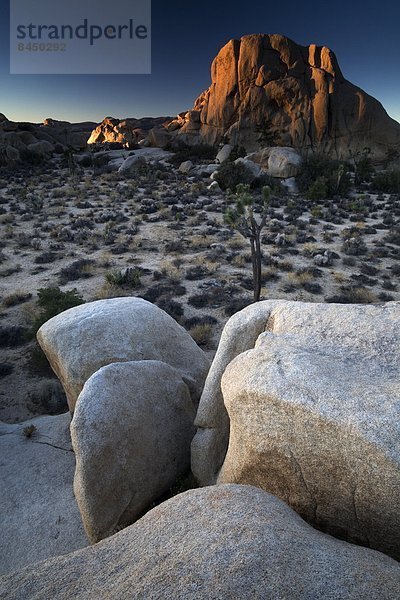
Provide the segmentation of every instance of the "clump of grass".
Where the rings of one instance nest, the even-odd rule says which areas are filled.
[[[135,288],[140,287],[141,283],[140,274],[140,269],[130,267],[124,270],[126,271],[115,271],[109,272],[105,274],[105,279],[108,284],[112,286],[119,287],[124,287]]]
[[[213,332],[212,325],[207,323],[202,323],[204,324],[200,324],[193,326],[190,330],[189,328],[189,333],[196,343],[200,346],[207,346],[212,338]]]
[[[22,431],[23,435],[27,438],[29,439],[30,438],[36,433],[37,429],[34,424],[30,424],[30,425],[24,427]]]
[[[19,291],[16,292],[5,297],[4,296],[3,303],[4,307],[9,308],[28,301],[32,298],[32,294],[30,293],[17,292]]]
[[[61,285],[63,285],[71,281],[74,281],[79,279],[91,277],[92,274],[91,271],[94,265],[94,261],[89,259],[80,259],[75,261],[68,266],[61,269],[59,276],[59,281]]]
[[[327,302],[332,303],[355,304],[370,304],[378,302],[378,297],[374,293],[367,289],[363,287],[342,287],[339,294],[333,296],[324,300]]]

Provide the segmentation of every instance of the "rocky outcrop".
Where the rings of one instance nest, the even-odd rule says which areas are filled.
[[[267,301],[248,308],[234,316],[226,326],[202,396],[196,421],[199,429],[192,446],[192,468],[201,483],[233,482],[257,485],[286,501],[307,520],[326,531],[375,548],[400,559],[400,430],[398,411],[400,396],[399,374],[400,304],[395,302],[380,306],[313,304],[279,301]]]
[[[92,302],[70,309],[51,319],[40,328],[36,336],[52,367],[63,385],[71,412],[73,412],[77,398],[88,378],[102,367],[109,363],[146,360],[158,360],[166,363],[176,369],[189,388],[193,400],[197,405],[209,367],[209,362],[204,353],[196,344],[186,330],[167,314],[156,306],[140,298],[126,297]]]
[[[114,363],[102,368],[89,378],[79,396],[71,426],[72,443],[76,457],[76,470],[74,482],[74,490],[88,537],[94,543],[133,523],[148,506],[165,492],[188,470],[190,463],[190,444],[195,432],[194,425],[195,407],[191,400],[189,392],[178,371],[163,362],[149,360],[136,362]]]
[[[59,154],[70,147],[80,150],[85,148],[94,123],[70,123],[46,118],[43,124],[9,121],[4,115],[0,113],[0,166],[15,166],[32,157],[48,158],[53,153]]]
[[[71,552],[87,545],[87,541],[72,489],[75,461],[69,433],[70,415],[68,413],[60,416],[45,416],[14,425],[0,423],[0,515],[0,574],[8,573],[48,558]]]
[[[334,54],[329,48],[313,45],[304,47],[281,35],[257,34],[231,40],[221,50],[213,62],[211,70],[212,85],[197,98],[191,111],[179,115],[167,128],[188,143],[204,142],[214,144],[226,138],[232,144],[244,145],[249,152],[261,146],[286,146],[328,153],[334,157],[349,158],[369,146],[375,159],[382,159],[389,148],[400,148],[400,124],[389,117],[380,103],[344,78]]]
[[[85,149],[92,130],[97,125],[92,122],[71,123],[48,118],[45,119],[41,128],[41,132],[51,137],[55,143],[58,143],[65,147],[71,147],[77,150]]]
[[[392,600],[397,597],[400,587],[400,567],[398,563],[378,552],[339,541],[313,529],[282,502],[261,490],[248,486],[224,485],[189,491],[177,496],[155,508],[134,525],[93,547],[38,564],[31,568],[0,579],[0,595],[9,600],[47,600],[52,597],[61,600],[85,600],[103,597],[111,600],[124,598],[189,600],[231,598],[251,598],[257,600],[288,598],[295,600],[323,598],[327,600],[354,600],[364,598],[371,600]]]
[[[110,117],[106,117],[92,132],[87,142],[89,145],[109,143],[118,144],[126,148],[132,148],[136,147],[138,142],[147,136],[148,132],[155,127],[160,127],[170,122],[171,118],[167,117],[161,117],[153,118],[149,117],[140,119],[132,118],[121,120]]]

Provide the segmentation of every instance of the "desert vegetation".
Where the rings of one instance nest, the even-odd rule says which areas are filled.
[[[398,190],[399,171],[394,162],[377,172],[366,154],[352,164],[317,156],[305,158],[297,178],[299,194],[289,194],[277,179],[264,175],[255,180],[246,164],[235,162],[239,149],[218,170],[219,188],[210,189],[210,167],[215,161],[216,150],[208,146],[190,148],[183,145],[165,159],[152,164],[142,159],[131,173],[110,172],[100,152],[71,166],[63,157],[35,164],[29,162],[12,172],[1,170],[0,215],[1,240],[0,259],[1,297],[0,343],[2,352],[0,382],[3,401],[0,407],[2,420],[30,418],[41,404],[38,395],[47,403],[53,376],[33,336],[45,320],[78,303],[118,296],[140,296],[158,305],[186,328],[198,344],[212,357],[223,325],[230,316],[256,299],[278,298],[345,303],[382,302],[399,298],[400,210]],[[178,170],[182,161],[192,161],[193,167],[189,174]],[[8,390],[15,390],[11,401]]]

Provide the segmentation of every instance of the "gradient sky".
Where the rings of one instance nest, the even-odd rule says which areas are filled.
[[[256,2],[205,0],[196,3],[185,0],[153,0],[152,41],[152,75],[79,76],[67,75],[26,76],[9,74],[9,0],[0,0],[0,111],[12,120],[42,121],[47,117],[72,121],[101,121],[105,116],[130,117],[172,115],[192,107],[193,101],[210,83],[210,63],[220,48],[230,39],[253,33],[280,33],[303,45],[314,43],[327,46],[334,50],[345,77],[379,100],[394,119],[400,120],[400,4],[391,0],[338,1],[329,4],[319,1],[301,2],[290,0],[280,2],[265,0]]]

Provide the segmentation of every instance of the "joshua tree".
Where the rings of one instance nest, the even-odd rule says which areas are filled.
[[[267,220],[267,212],[271,189],[267,186],[262,189],[262,197],[261,202],[251,193],[249,185],[239,184],[236,189],[236,193],[231,196],[235,203],[234,208],[229,208],[225,213],[224,218],[225,222],[238,231],[242,236],[250,241],[253,277],[254,302],[260,301],[261,285],[261,267],[262,263],[261,234]],[[260,213],[256,217],[254,207],[260,205]]]

